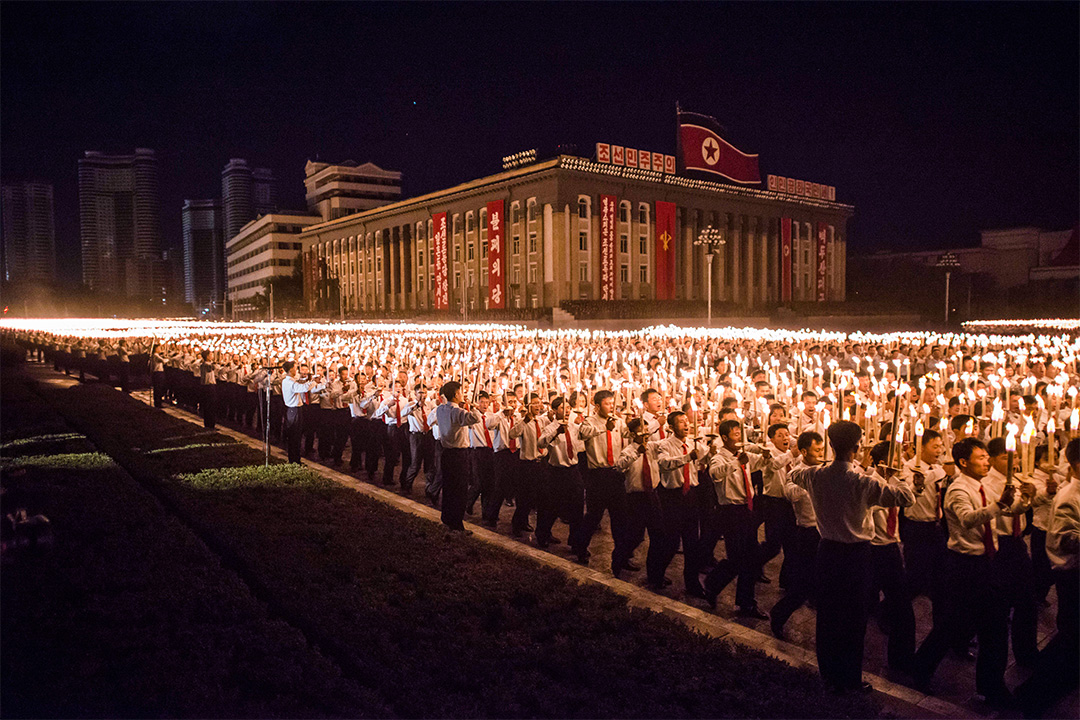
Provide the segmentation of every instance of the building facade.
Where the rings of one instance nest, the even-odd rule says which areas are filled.
[[[56,263],[53,185],[41,182],[21,182],[3,185],[0,218],[2,225],[2,271],[4,282],[52,283],[55,278]]]
[[[203,312],[218,316],[224,314],[224,302],[226,283],[224,229],[222,217],[222,203],[215,199],[202,200],[185,200],[182,210],[184,281],[184,301],[193,306],[197,314]]]
[[[248,222],[262,215],[273,212],[276,208],[276,186],[272,171],[265,168],[251,168],[245,159],[232,158],[222,171],[222,214],[224,226],[224,236],[226,240],[233,238]]]
[[[325,220],[333,220],[401,200],[401,190],[402,174],[397,171],[385,170],[370,162],[360,165],[354,161],[332,164],[307,161],[305,168],[306,201],[309,211],[319,215]]]
[[[300,269],[302,244],[300,237],[302,230],[322,220],[319,216],[296,212],[282,212],[263,215],[247,224],[233,237],[226,242],[227,273],[227,299],[232,317],[246,317],[254,311],[252,303],[254,296],[262,293],[268,281],[275,277],[291,276]]]
[[[845,298],[846,226],[854,208],[826,199],[696,180],[659,171],[621,167],[563,155],[443,190],[308,227],[299,235],[305,251],[305,296],[313,313],[319,296],[313,285],[325,276],[336,279],[344,312],[414,311],[498,308],[552,308],[567,300],[706,300],[709,274],[706,246],[694,243],[708,227],[723,244],[714,247],[711,273],[713,302],[749,309],[803,301],[839,301]]]
[[[81,250],[83,283],[94,290],[115,291],[119,289],[150,287],[154,285],[153,277],[127,277],[128,270],[141,272],[151,265],[142,260],[161,259],[160,208],[157,159],[152,149],[137,148],[133,155],[116,156],[88,150],[78,164]]]

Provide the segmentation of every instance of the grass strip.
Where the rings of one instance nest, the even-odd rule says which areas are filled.
[[[578,584],[563,574],[477,540],[451,535],[433,523],[401,512],[311,472],[278,465],[268,470],[242,467],[262,464],[262,453],[244,445],[155,454],[156,439],[183,435],[186,423],[104,387],[81,386],[63,390],[42,388],[69,420],[138,477],[154,485],[216,549],[228,553],[292,623],[304,627],[348,671],[378,692],[394,714],[411,717],[865,717],[877,714],[871,698],[824,694],[815,675],[750,650],[698,635],[675,621],[647,611],[627,608],[625,599],[601,587]]]
[[[271,617],[236,574],[226,569],[195,535],[166,512],[150,493],[79,435],[67,432],[64,420],[5,372],[0,390],[4,441],[0,469],[2,513],[22,508],[48,516],[53,540],[49,548],[4,550],[0,612],[3,652],[0,658],[0,700],[6,717],[325,717],[385,716],[389,710],[316,650],[296,628]],[[26,455],[40,450],[44,427],[69,450],[63,455]]]

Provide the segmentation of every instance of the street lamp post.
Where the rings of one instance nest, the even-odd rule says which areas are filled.
[[[950,284],[951,272],[961,266],[953,252],[942,254],[935,266],[936,267],[945,269],[945,278],[946,282],[945,289],[945,310],[944,314],[945,324],[948,325],[950,316],[949,298],[950,292]]]
[[[694,246],[701,246],[705,248],[705,256],[707,260],[707,284],[708,288],[707,299],[708,326],[712,325],[712,262],[714,256],[725,243],[723,236],[723,230],[710,225],[703,228],[694,242]]]

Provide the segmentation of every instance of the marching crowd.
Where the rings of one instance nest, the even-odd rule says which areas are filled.
[[[887,664],[925,690],[948,651],[966,656],[977,639],[976,691],[994,706],[1017,702],[1004,680],[1009,652],[1033,674],[1016,692],[1026,711],[1037,716],[1077,680],[1080,511],[1077,345],[1076,337],[851,336],[773,331],[692,331],[669,329],[631,333],[531,333],[511,328],[282,328],[231,331],[217,330],[96,338],[24,331],[14,336],[30,354],[66,372],[115,378],[125,390],[135,375],[148,373],[156,407],[172,402],[199,410],[208,429],[220,418],[257,430],[287,448],[290,463],[313,457],[410,493],[423,472],[424,493],[450,529],[464,533],[467,514],[490,529],[508,521],[510,533],[544,548],[564,543],[584,563],[606,513],[614,546],[609,569],[618,578],[643,570],[647,585],[659,591],[673,582],[665,575],[681,548],[684,594],[716,608],[718,594],[734,582],[736,614],[765,622],[782,639],[788,618],[807,602],[816,609],[818,666],[825,682],[838,692],[860,691],[866,618],[876,610],[888,635]],[[779,555],[782,596],[766,615],[755,599],[764,565]],[[1040,651],[1037,641],[1037,613],[1055,587],[1058,634]],[[918,647],[912,599],[922,594],[933,602],[933,628]]]

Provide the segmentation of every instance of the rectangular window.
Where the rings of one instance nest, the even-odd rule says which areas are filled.
[[[420,275],[419,277],[418,275],[417,282],[418,290],[422,292],[424,289],[424,276]]]
[[[467,249],[467,260],[470,261],[474,260],[474,244],[469,242]]]
[[[629,252],[628,247],[629,240],[627,235],[620,235],[620,252],[625,254]]]
[[[623,264],[620,268],[620,281],[623,283],[629,283],[629,265]]]
[[[382,258],[380,255],[377,259],[376,266],[377,272],[381,273],[383,268]]]
[[[648,267],[643,265],[639,267],[639,283],[648,283]]]
[[[583,263],[579,265],[579,278],[580,282],[588,282],[588,268],[587,264]]]
[[[529,242],[528,244],[530,253],[534,253],[537,252],[537,236],[536,232],[531,231],[529,234]]]
[[[520,268],[516,266],[513,269],[513,281],[512,279],[513,284],[520,284]]]
[[[531,285],[536,282],[536,265],[530,265],[528,269],[528,281]]]
[[[520,254],[520,236],[516,235],[512,239],[512,254],[516,255]]]
[[[488,252],[488,242],[486,238],[483,238],[481,244],[481,258],[487,258]]]
[[[456,290],[460,288],[460,281],[461,277],[460,272],[455,272],[454,277],[454,289]]]
[[[454,262],[460,262],[460,246],[456,242],[454,245],[453,258]]]
[[[647,255],[647,236],[641,236],[639,239],[639,254],[643,255]]]
[[[647,225],[648,221],[648,209],[646,205],[640,205],[639,208],[639,217],[638,222],[643,225]]]
[[[435,262],[435,250],[432,246],[429,250],[429,264],[434,266]]]
[[[588,251],[588,233],[582,230],[579,234],[579,251]]]

